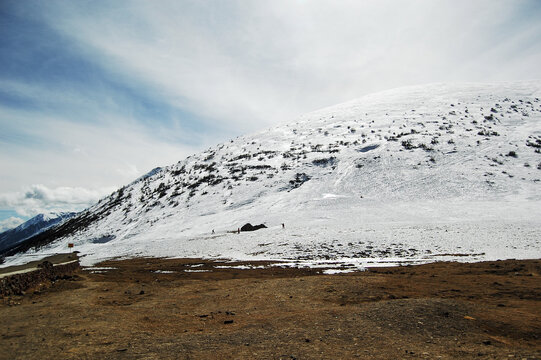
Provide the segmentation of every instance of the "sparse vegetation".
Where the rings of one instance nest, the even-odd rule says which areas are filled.
[[[499,133],[495,131],[490,130],[483,128],[482,130],[478,132],[478,135],[490,137],[491,136],[499,136]]]
[[[401,145],[407,150],[415,149],[416,148],[412,143],[411,139],[409,139],[401,142]]]
[[[531,136],[527,139],[526,144],[526,146],[531,147],[538,149],[541,149],[541,137],[536,138],[536,137]]]
[[[336,157],[332,156],[334,157],[320,159],[316,159],[312,161],[312,165],[313,164],[317,166],[324,167],[331,165],[334,165],[337,161]]]
[[[423,143],[422,143],[417,146],[425,151],[429,152],[434,150],[433,148],[428,146]]]
[[[310,180],[311,177],[304,173],[297,173],[294,179],[289,181],[290,189],[295,189],[299,187],[306,182]]]
[[[517,158],[518,156],[515,151],[509,151],[507,155],[506,156],[510,157]]]

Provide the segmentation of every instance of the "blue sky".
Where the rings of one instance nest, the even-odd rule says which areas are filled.
[[[2,0],[0,6],[0,231],[40,212],[54,210],[80,210],[117,188],[157,166],[165,166],[203,149],[236,136],[292,120],[300,114],[388,88],[433,82],[494,81],[541,78],[541,3],[535,0],[485,1],[317,1],[297,0],[257,1],[88,1],[49,1]]]

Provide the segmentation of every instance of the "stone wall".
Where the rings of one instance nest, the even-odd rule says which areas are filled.
[[[11,275],[0,279],[0,297],[5,297],[13,295],[24,295],[27,290],[35,288],[43,284],[50,284],[50,283],[68,276],[73,273],[79,270],[80,266],[78,261],[62,265],[54,266],[49,261],[45,261],[39,265],[37,270],[25,273]]]

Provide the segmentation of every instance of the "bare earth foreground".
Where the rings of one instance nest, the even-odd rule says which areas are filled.
[[[75,359],[337,359],[370,358],[381,359],[418,358],[541,359],[541,260],[487,262],[470,264],[446,263],[379,269],[340,275],[320,275],[320,269],[254,268],[245,270],[221,267],[241,265],[260,266],[266,263],[225,263],[193,259],[140,259],[109,261],[99,265],[116,268],[102,273],[80,271],[73,276],[24,295],[5,298],[0,306],[0,359],[37,359],[52,358]]]

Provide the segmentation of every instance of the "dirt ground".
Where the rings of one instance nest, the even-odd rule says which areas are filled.
[[[107,262],[99,265],[116,268],[99,274],[81,271],[70,279],[60,280],[49,287],[27,292],[26,296],[5,298],[0,306],[0,359],[336,359],[470,359],[541,359],[541,260],[488,262],[475,264],[443,263],[379,269],[340,275],[320,275],[320,270],[271,268],[246,270],[220,268],[224,263],[193,259],[139,259]],[[249,265],[244,262],[226,265]],[[265,263],[251,263],[259,267]]]

